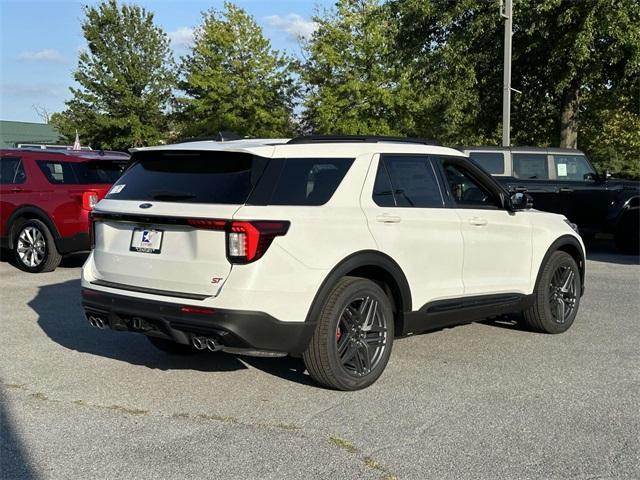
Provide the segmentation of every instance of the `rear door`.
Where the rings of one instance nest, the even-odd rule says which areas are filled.
[[[20,156],[0,156],[0,236],[8,236],[7,224],[10,217],[17,207],[25,203],[30,203],[24,199],[30,194],[30,189],[27,184],[27,176],[24,162]]]
[[[395,260],[405,273],[411,289],[414,311],[431,301],[442,298],[460,297],[463,293],[462,275],[463,255],[463,244],[459,218],[453,210],[445,208],[444,200],[434,167],[429,157],[422,155],[387,154],[375,157],[361,195],[361,205],[367,219],[368,226],[380,250]]]
[[[509,185],[510,191],[524,192],[529,193],[532,197],[534,201],[534,208],[544,211],[561,213],[561,206],[557,192],[557,187],[550,179],[550,165],[549,158],[546,151],[540,151],[525,152],[519,151],[511,153],[512,161],[512,175],[514,179]]]
[[[216,295],[230,272],[232,266],[227,259],[224,225],[220,220],[232,219],[234,214],[247,199],[261,175],[268,159],[243,153],[204,151],[148,151],[136,153],[132,164],[96,208],[94,263],[96,277],[101,284],[172,295],[198,298]]]

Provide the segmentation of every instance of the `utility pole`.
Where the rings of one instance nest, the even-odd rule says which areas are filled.
[[[510,117],[511,91],[511,67],[512,45],[512,17],[513,11],[512,4],[512,0],[501,0],[501,16],[505,18],[504,33],[504,65],[503,88],[503,112],[502,135],[502,145],[506,147],[510,147],[510,127],[511,121]]]

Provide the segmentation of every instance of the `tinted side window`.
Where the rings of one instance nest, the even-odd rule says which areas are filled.
[[[396,207],[409,207],[430,208],[443,207],[443,200],[432,165],[427,157],[421,156],[404,156],[384,155],[383,160],[390,177]]]
[[[78,182],[72,169],[72,164],[69,162],[41,161],[37,161],[37,163],[43,173],[49,182],[53,184],[74,184]]]
[[[500,152],[470,152],[468,156],[491,174],[504,174],[505,170],[504,165],[504,154]]]
[[[380,158],[379,162],[372,196],[373,200],[378,206],[385,207],[394,207],[395,203],[394,196],[389,176],[382,158]]]
[[[512,153],[513,163],[513,176],[517,178],[526,179],[549,179],[548,167],[546,154]]]
[[[443,166],[449,187],[455,201],[456,205],[471,208],[498,208],[499,204],[494,197],[481,183],[476,180],[464,170],[455,165],[451,164],[445,162]]]
[[[76,179],[79,184],[112,184],[117,181],[125,167],[127,163],[105,160],[95,161],[71,163],[72,168]]]
[[[26,180],[26,176],[21,158],[15,157],[2,157],[0,160],[0,184],[23,184]]]
[[[580,155],[559,155],[557,154],[553,156],[556,176],[557,180],[573,180],[584,181],[586,174],[594,174],[594,171],[584,156]]]
[[[320,158],[294,158],[284,160],[284,164],[279,178],[268,203],[272,205],[286,205],[315,206],[324,204],[332,197],[353,162],[353,159],[339,158],[324,159]]]

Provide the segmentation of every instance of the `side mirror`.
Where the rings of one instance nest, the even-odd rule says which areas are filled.
[[[612,174],[610,170],[608,169],[606,169],[604,173],[604,178],[608,180],[609,179],[612,177]]]
[[[512,194],[510,198],[511,208],[513,210],[527,210],[533,208],[533,199],[529,194],[521,192],[517,192]]]

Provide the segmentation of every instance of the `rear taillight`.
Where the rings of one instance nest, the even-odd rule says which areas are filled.
[[[83,192],[82,199],[82,208],[86,210],[92,210],[98,201],[98,193],[91,191]]]
[[[193,218],[186,222],[194,228],[212,230],[224,230],[226,234],[226,251],[228,260],[232,263],[239,264],[251,263],[262,257],[276,237],[286,235],[291,222],[285,221],[231,221],[215,219],[203,219]]]
[[[275,237],[284,235],[287,233],[290,223],[285,221],[231,221],[227,226],[227,256],[232,263],[250,263],[262,257],[269,247]]]

